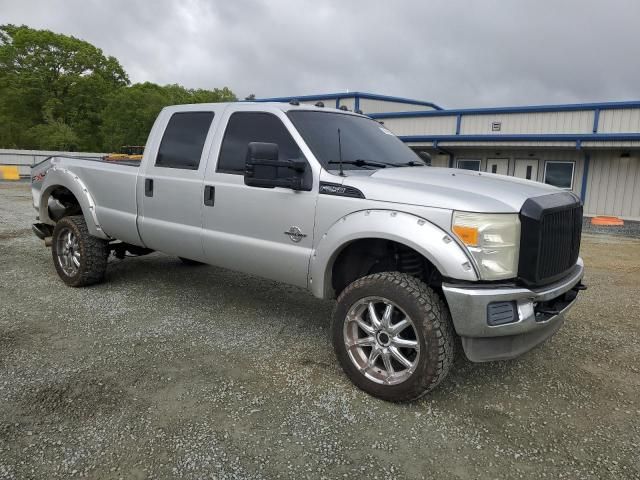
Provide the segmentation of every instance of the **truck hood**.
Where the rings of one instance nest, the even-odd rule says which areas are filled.
[[[502,175],[456,169],[429,167],[402,167],[381,169],[370,175],[350,175],[344,179],[343,185],[352,186],[360,190],[367,199],[404,204],[408,204],[464,211],[494,213],[518,213],[526,199],[561,191],[555,187],[537,182]]]

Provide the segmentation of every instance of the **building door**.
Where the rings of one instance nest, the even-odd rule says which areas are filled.
[[[586,196],[584,211],[586,215],[595,215],[618,216],[624,219],[639,221],[640,217],[640,156],[623,156],[616,152],[592,153],[591,162],[591,167],[588,172]]]
[[[538,181],[538,159],[515,159],[515,165],[514,176],[517,177],[529,180]]]
[[[508,175],[509,159],[505,158],[487,158],[486,172],[504,175]]]

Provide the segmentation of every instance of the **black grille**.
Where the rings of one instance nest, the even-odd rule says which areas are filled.
[[[582,207],[580,201],[572,194],[568,192],[559,193],[530,199],[524,204],[520,215],[522,225],[519,270],[519,276],[525,283],[537,285],[551,282],[561,277],[569,271],[576,263],[579,253],[582,224]]]
[[[538,267],[538,274],[541,279],[553,277],[568,270],[576,263],[579,251],[582,222],[582,207],[578,207],[545,214],[542,219],[541,226],[541,244]]]

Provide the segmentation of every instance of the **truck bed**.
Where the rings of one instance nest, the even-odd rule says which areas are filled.
[[[139,167],[142,161],[138,160],[130,160],[126,159],[118,160],[108,160],[104,157],[100,158],[96,157],[89,157],[67,156],[62,155],[58,156],[52,156],[48,157],[34,165],[30,168],[35,169],[41,165],[45,164],[53,159],[75,159],[83,161],[87,161],[103,163],[118,165],[123,165],[135,167]]]
[[[85,196],[94,208],[93,214],[104,233],[110,237],[136,244],[141,244],[136,225],[137,208],[136,190],[140,161],[107,161],[103,159],[54,156],[34,165],[31,170],[33,206],[38,208],[42,194],[49,195],[49,191],[42,191],[42,187],[52,183],[44,180],[50,176],[58,176],[64,181],[63,185],[74,193],[76,197]]]

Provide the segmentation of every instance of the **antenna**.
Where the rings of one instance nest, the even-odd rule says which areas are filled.
[[[340,176],[344,176],[342,159],[341,142],[341,131],[339,127],[338,129],[338,143],[339,163],[339,174]]]

